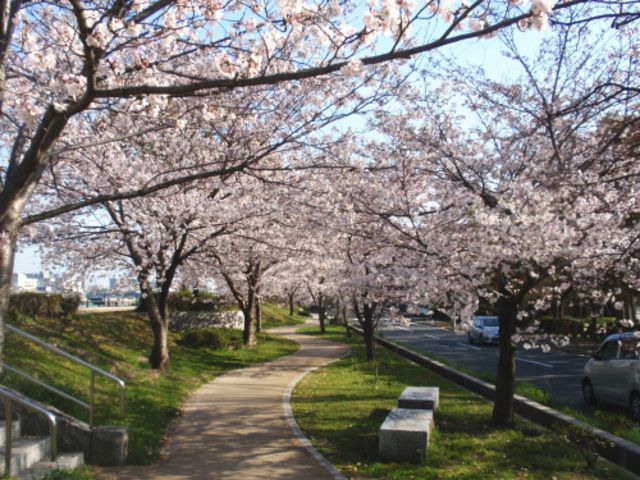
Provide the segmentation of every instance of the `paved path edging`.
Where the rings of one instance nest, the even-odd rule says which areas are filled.
[[[302,373],[291,382],[288,387],[283,396],[283,408],[285,416],[293,433],[304,448],[332,475],[335,480],[347,480],[345,476],[313,446],[309,439],[305,435],[297,422],[293,413],[290,401],[294,389],[298,382],[302,380],[307,375],[330,364],[347,357],[353,352],[349,348],[342,356],[331,361],[323,365],[313,367]]]

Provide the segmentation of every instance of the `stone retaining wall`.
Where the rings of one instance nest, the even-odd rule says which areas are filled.
[[[212,327],[221,327],[242,330],[244,325],[244,318],[241,311],[210,312],[202,311],[187,311],[183,312],[175,312],[171,314],[170,330],[181,331],[193,328]]]

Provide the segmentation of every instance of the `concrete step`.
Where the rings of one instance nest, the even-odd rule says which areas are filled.
[[[49,437],[21,437],[13,442],[11,457],[11,474],[14,476],[27,469],[36,463],[44,459],[47,459],[50,454],[50,441]],[[3,454],[0,458],[0,475],[3,475],[5,470],[5,459]]]
[[[46,461],[41,461],[34,464],[28,469],[17,475],[14,475],[15,480],[39,480],[52,470],[72,470],[84,466],[84,456],[82,452],[78,452],[76,453],[66,453],[59,455],[56,462]]]
[[[21,422],[18,420],[14,420],[12,423],[12,436],[14,440],[20,437],[21,433]],[[6,423],[3,419],[0,423],[0,448],[3,449],[5,445],[6,435]]]

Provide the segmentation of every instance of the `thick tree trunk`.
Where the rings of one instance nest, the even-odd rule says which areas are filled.
[[[153,334],[153,344],[151,353],[149,357],[150,364],[153,369],[162,370],[167,370],[169,366],[168,331],[168,320],[162,316],[161,311],[151,289],[147,289],[142,293],[146,294],[146,308],[151,327]]]
[[[252,307],[242,309],[243,314],[244,318],[243,339],[244,344],[250,347],[256,344],[256,339],[255,341],[254,321]]]
[[[11,290],[11,285],[16,246],[16,234],[9,233],[12,231],[17,232],[17,228],[7,228],[4,224],[1,228],[2,235],[0,238],[0,373],[2,372],[4,363],[4,341],[5,325],[7,320]]]
[[[261,302],[259,297],[256,297],[255,304],[255,316],[256,332],[258,333],[262,331],[261,328],[262,321]]]
[[[515,375],[516,371],[515,362],[515,348],[512,343],[511,339],[515,331],[515,327],[517,311],[517,305],[509,299],[504,299],[499,302],[498,306],[499,326],[500,330],[499,341],[499,353],[496,378],[496,384],[495,397],[492,418],[493,423],[504,428],[513,424],[513,398],[515,387]]]
[[[295,312],[294,311],[294,293],[288,293],[287,296],[288,294],[289,313],[290,316],[293,316]]]

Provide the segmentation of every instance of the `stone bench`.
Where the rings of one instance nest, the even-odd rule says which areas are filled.
[[[408,409],[424,409],[437,411],[439,404],[439,387],[414,387],[410,386],[405,388],[398,400],[398,407]]]
[[[433,410],[394,408],[388,414],[379,431],[379,453],[384,460],[422,462],[426,457],[430,434],[433,428]]]

